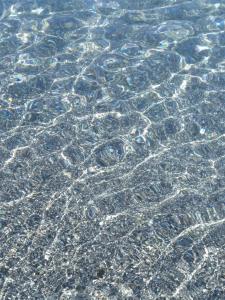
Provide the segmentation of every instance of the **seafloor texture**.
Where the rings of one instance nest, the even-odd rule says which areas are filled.
[[[67,299],[192,300],[225,300],[225,30],[225,0],[119,0],[115,1],[83,0],[0,0],[0,232],[0,299],[63,300]]]

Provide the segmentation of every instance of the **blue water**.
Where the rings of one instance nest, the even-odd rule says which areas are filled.
[[[0,0],[0,264],[0,299],[41,299],[148,300],[225,300],[225,293],[225,104],[225,0],[120,0],[116,1],[96,0]]]

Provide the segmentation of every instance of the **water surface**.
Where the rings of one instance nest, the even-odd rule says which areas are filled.
[[[225,133],[225,2],[221,0],[120,0],[116,1],[96,0],[0,0],[0,232],[0,299],[43,300],[65,299],[162,300],[221,300],[225,299]]]

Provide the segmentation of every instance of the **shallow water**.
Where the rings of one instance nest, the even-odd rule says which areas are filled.
[[[0,246],[0,299],[74,299],[213,300],[225,299],[225,121],[225,1],[217,0],[120,0],[116,1],[82,0],[0,0]]]

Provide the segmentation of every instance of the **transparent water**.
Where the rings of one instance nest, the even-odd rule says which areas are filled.
[[[225,2],[221,0],[122,0],[114,1],[84,0],[0,0],[0,269],[0,299],[126,299],[221,300],[225,299],[225,133]]]

